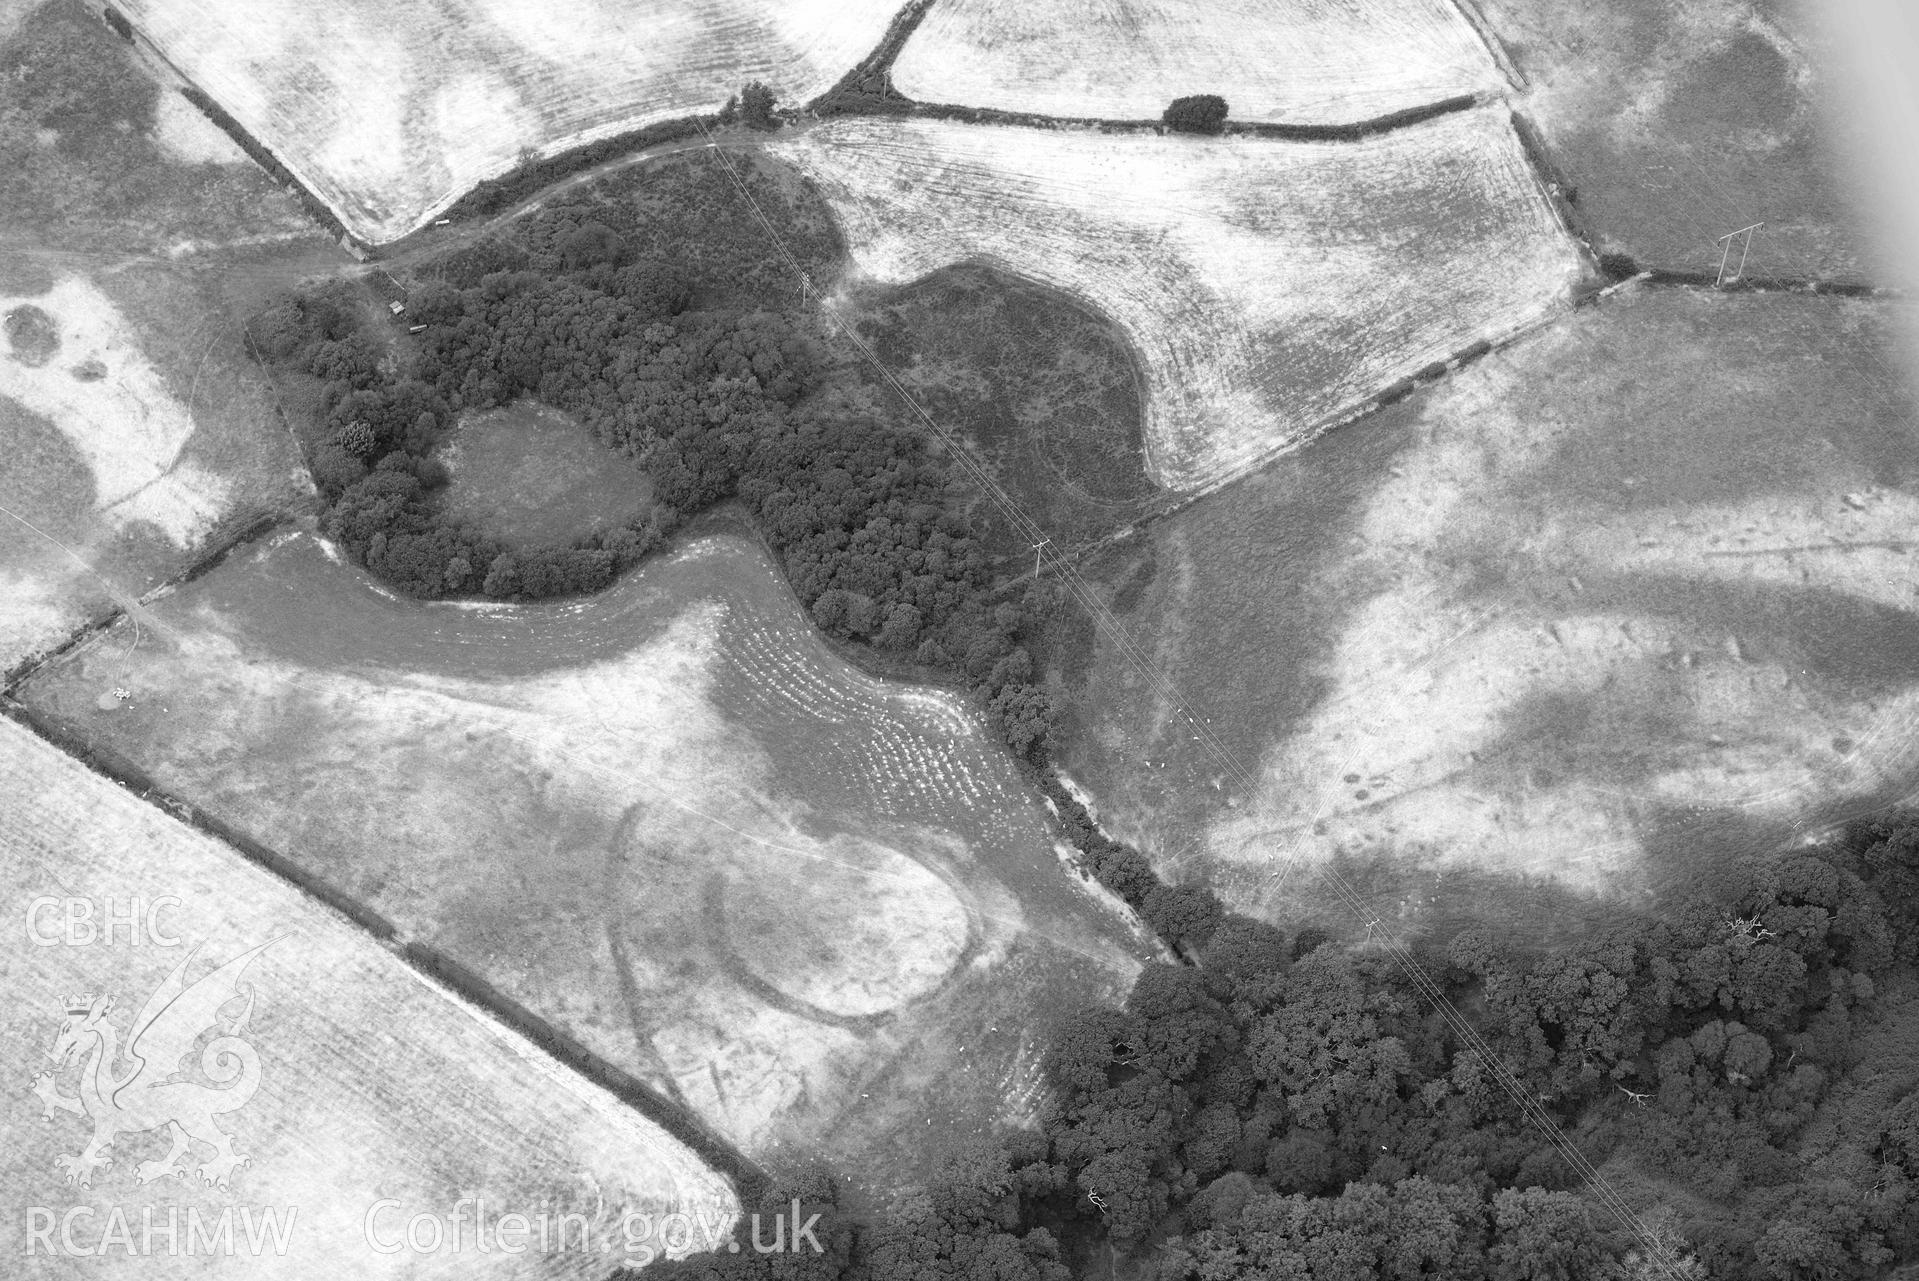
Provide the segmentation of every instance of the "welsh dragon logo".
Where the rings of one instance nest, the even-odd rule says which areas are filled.
[[[256,999],[252,983],[244,986],[244,1007],[227,1019],[219,1011],[241,995],[240,975],[271,941],[219,966],[189,985],[184,974],[199,949],[192,950],[150,996],[131,1024],[123,1051],[118,1032],[108,1017],[114,1006],[113,996],[85,994],[66,998],[65,1020],[48,1056],[59,1072],[83,1057],[77,1096],[60,1094],[53,1072],[41,1072],[32,1087],[50,1119],[56,1109],[91,1119],[94,1134],[79,1155],[62,1155],[55,1161],[69,1185],[90,1186],[94,1172],[113,1165],[106,1153],[120,1135],[167,1129],[173,1146],[161,1159],[140,1162],[133,1172],[142,1184],[169,1174],[187,1177],[183,1160],[195,1140],[214,1149],[212,1158],[197,1167],[201,1183],[225,1189],[234,1169],[251,1165],[212,1118],[242,1108],[257,1090],[262,1074],[257,1052],[244,1038]],[[215,1032],[200,1051],[199,1071],[215,1085],[206,1086],[180,1069],[181,1061],[207,1032]]]

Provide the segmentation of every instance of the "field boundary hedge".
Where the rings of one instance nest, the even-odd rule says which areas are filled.
[[[1119,119],[1049,115],[992,108],[919,102],[902,97],[889,87],[888,97],[840,88],[816,101],[810,110],[822,118],[838,115],[900,117],[948,120],[972,124],[1059,129],[1091,129],[1103,133],[1135,133],[1167,135],[1175,132],[1160,119]],[[1362,120],[1339,124],[1298,124],[1227,121],[1219,137],[1239,136],[1303,142],[1360,141],[1477,107],[1485,100],[1477,93],[1468,93]]]
[[[57,749],[198,832],[227,845],[247,861],[274,875],[306,896],[337,911],[383,944],[393,944],[399,937],[399,929],[384,916],[278,852],[167,789],[125,755],[112,748],[86,740],[10,696],[0,697],[0,715],[5,715]]]
[[[351,236],[351,232],[337,214],[267,148],[210,96],[191,82],[181,84],[179,91],[210,120],[233,140],[252,159],[283,185],[291,188],[307,212],[336,236]]]
[[[376,909],[222,819],[166,789],[128,757],[110,747],[86,740],[10,696],[0,696],[0,714],[21,725],[41,740],[201,834],[211,838],[306,897],[339,913],[408,965],[462,999],[481,1008],[501,1024],[660,1127],[733,1182],[743,1200],[768,1183],[767,1175],[753,1162],[702,1125],[695,1115],[629,1072],[608,1061],[437,948],[406,938],[396,924]]]
[[[1530,87],[1529,79],[1517,64],[1503,38],[1480,9],[1477,0],[1454,0],[1454,6],[1482,42],[1499,71],[1514,89],[1524,91]]]
[[[217,533],[203,548],[200,556],[178,573],[166,579],[136,599],[142,603],[173,588],[192,581],[214,568],[240,547],[254,541],[277,528],[289,518],[287,512],[257,511],[250,515],[242,515],[237,522],[228,522],[225,532]],[[126,613],[124,607],[115,604],[79,626],[76,630],[48,649],[26,655],[0,676],[0,694],[10,693],[44,667],[71,652],[87,639],[111,626]]]
[[[772,1182],[761,1168],[703,1125],[694,1113],[670,1101],[647,1083],[604,1058],[454,958],[430,944],[407,940],[394,949],[411,967],[433,979],[454,994],[488,1011],[499,1022],[656,1124],[732,1181],[742,1202],[754,1198]]]
[[[838,114],[896,114],[896,109],[891,104],[897,104],[899,112],[911,108],[911,102],[900,95],[891,82],[891,66],[932,6],[935,0],[910,0],[895,16],[875,49],[851,69],[837,83],[805,105],[805,110],[822,117]],[[867,84],[876,79],[881,87],[877,98]],[[860,110],[870,101],[874,104],[869,112]]]
[[[674,118],[628,130],[558,152],[552,156],[528,161],[501,175],[478,182],[438,214],[456,222],[490,216],[531,197],[562,179],[646,147],[696,136],[718,126],[717,114],[701,114]]]

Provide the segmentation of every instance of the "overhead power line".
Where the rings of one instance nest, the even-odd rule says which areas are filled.
[[[1358,890],[1329,863],[1321,872],[1337,899],[1366,927],[1459,1041],[1482,1061],[1519,1109],[1603,1205],[1632,1232],[1662,1272],[1675,1281],[1684,1281],[1669,1248],[1567,1137],[1541,1103],[1496,1054],[1399,938],[1383,927]],[[1222,771],[1250,790],[1259,779],[1199,716],[1193,713],[1168,675],[1118,621],[1070,559],[1056,560],[1059,580],[1069,594],[1087,610],[1098,632],[1161,699],[1192,726],[1193,737]],[[993,503],[1018,535],[1036,546],[1048,541],[1045,531],[996,480],[963,440],[936,421],[875,353],[852,323],[832,307],[825,311],[842,334]],[[721,147],[709,149],[757,220],[779,257],[810,287],[811,280]],[[1296,842],[1278,876],[1290,877],[1300,851]]]

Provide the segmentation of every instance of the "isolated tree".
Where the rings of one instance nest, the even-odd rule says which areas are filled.
[[[740,111],[742,120],[750,128],[768,130],[778,127],[773,115],[776,99],[773,91],[762,82],[752,81],[745,86],[740,95]]]
[[[1204,134],[1217,134],[1222,132],[1229,108],[1225,98],[1212,94],[1184,96],[1174,100],[1162,115],[1163,123],[1175,131]]]

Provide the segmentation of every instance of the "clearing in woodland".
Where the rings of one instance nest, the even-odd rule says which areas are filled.
[[[125,925],[92,946],[38,946],[17,923],[0,946],[0,994],[6,1008],[0,1068],[22,1096],[9,1101],[0,1152],[0,1191],[14,1207],[47,1207],[73,1234],[32,1241],[28,1210],[8,1214],[0,1228],[0,1248],[39,1277],[188,1278],[207,1274],[186,1233],[195,1218],[210,1231],[228,1213],[239,1253],[248,1253],[244,1214],[278,1213],[285,1249],[261,1248],[245,1275],[295,1281],[420,1276],[418,1252],[378,1249],[366,1231],[370,1211],[378,1245],[401,1242],[410,1219],[470,1213],[476,1195],[500,1212],[582,1216],[564,1250],[530,1248],[521,1257],[477,1250],[469,1227],[461,1247],[462,1275],[491,1278],[599,1277],[624,1255],[621,1215],[680,1212],[713,1225],[720,1240],[739,1209],[734,1189],[680,1140],[451,994],[429,984],[362,929],[8,720],[0,720],[0,772],[7,780],[7,805],[0,812],[0,887],[17,911],[50,896],[33,921],[40,938],[66,938],[62,899],[92,904],[92,925],[158,902],[131,947]],[[214,1121],[245,1166],[224,1170],[225,1158],[199,1136],[182,1157],[186,1178],[160,1177],[170,1144],[164,1129],[122,1131],[87,1186],[66,1186],[55,1158],[81,1153],[91,1120],[25,1097],[45,1072],[59,1097],[74,1098],[90,1047],[57,1066],[47,1056],[67,1025],[67,993],[115,999],[102,1021],[117,1038],[182,961],[189,983],[265,944],[239,983],[252,992],[236,1030],[257,1057],[257,1086]],[[222,1088],[213,1062],[204,1080],[191,1066],[173,1091]],[[120,1215],[134,1245],[117,1248],[113,1228]],[[139,1251],[145,1221],[153,1248]],[[226,1186],[202,1185],[211,1170]]]
[[[795,0],[768,6],[729,0],[688,0],[642,8],[606,0],[565,6],[510,0],[303,3],[226,0],[129,0],[120,6],[139,33],[307,185],[356,236],[373,243],[391,241],[424,224],[470,188],[523,162],[650,124],[717,110],[748,81],[763,81],[785,102],[801,102],[824,92],[877,44],[897,8],[891,0],[852,0],[827,7]]]
[[[1912,533],[1919,511],[1911,399],[1883,363],[1893,349],[1888,304],[1776,294],[1728,295],[1660,289],[1622,292],[1151,527],[1147,542],[1110,552],[1095,566],[1123,623],[1224,741],[1265,780],[1250,796],[1224,777],[1115,652],[1102,644],[1066,758],[1116,835],[1137,841],[1167,871],[1207,871],[1231,905],[1293,922],[1327,914],[1314,870],[1335,859],[1380,902],[1437,922],[1477,918],[1523,937],[1554,933],[1553,904],[1591,908],[1719,884],[1738,859],[1766,855],[1836,820],[1902,801],[1918,782],[1919,646]]]
[[[566,544],[596,530],[639,518],[646,510],[651,487],[645,473],[626,456],[610,450],[568,415],[529,399],[503,408],[466,416],[438,450],[452,477],[445,499],[450,516],[468,520],[513,548]]]
[[[1030,1117],[1040,1095],[1038,1048],[1069,1011],[1121,997],[1148,947],[1058,862],[1048,817],[1001,749],[955,695],[864,677],[827,648],[759,548],[734,534],[712,534],[644,565],[594,597],[526,606],[431,604],[391,597],[304,534],[247,550],[153,606],[166,626],[128,659],[128,632],[117,628],[30,680],[21,695],[63,733],[132,761],[164,787],[363,901],[691,1110],[770,1167],[821,1154],[857,1175],[855,1194],[885,1198],[973,1133]],[[130,691],[127,705],[100,698],[116,684]]]
[[[1206,139],[968,125],[934,120],[841,119],[769,144],[817,184],[840,218],[858,275],[885,284],[905,283],[956,263],[976,262],[1063,290],[1115,321],[1135,349],[1145,380],[1145,457],[1149,477],[1173,490],[1202,489],[1309,438],[1340,414],[1427,365],[1530,325],[1565,305],[1582,268],[1574,246],[1562,233],[1502,110],[1463,111],[1357,142],[1306,143],[1237,137]]]
[[[943,0],[933,6],[891,65],[893,84],[908,97],[924,102],[1076,118],[1156,120],[1175,97],[1205,93],[1224,96],[1236,121],[1324,125],[1364,121],[1462,95],[1497,92],[1506,86],[1484,44],[1451,0],[1285,0],[1125,0],[1093,6],[1049,0]]]

